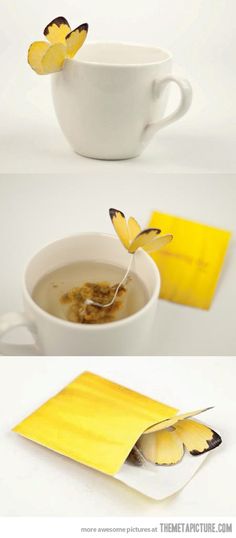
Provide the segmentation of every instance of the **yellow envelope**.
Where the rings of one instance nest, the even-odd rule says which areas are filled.
[[[151,255],[160,270],[161,278],[161,285],[160,298],[174,302],[204,309],[208,309],[212,302],[216,287],[223,264],[229,241],[231,236],[231,232],[155,211],[152,214],[149,224],[150,227],[157,227],[161,229],[163,233],[171,233],[174,237],[172,242],[162,249]]]
[[[84,372],[67,386],[14,428],[13,431],[46,447],[86,465],[113,476],[119,471],[136,442],[146,429],[161,421],[174,416],[179,410],[149,398],[103,378],[90,372]]]

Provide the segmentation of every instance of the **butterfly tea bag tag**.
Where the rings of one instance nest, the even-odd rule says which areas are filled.
[[[181,422],[185,431],[185,441],[191,448],[195,449],[196,431],[186,426],[187,417],[192,416],[196,413],[178,416],[176,409],[119,385],[90,372],[84,372],[56,395],[50,399],[13,429],[13,431],[33,441],[83,464],[110,475],[131,487],[155,499],[161,499],[173,494],[185,485],[191,478],[203,461],[211,447],[207,444],[212,442],[212,434],[218,435],[209,428],[204,431],[204,443],[202,439],[202,429],[199,436],[197,447],[199,455],[195,457],[189,453],[180,454],[179,445],[184,443],[180,435],[168,442],[165,451],[158,440],[169,425],[170,420],[173,425]],[[160,465],[155,461],[165,457],[169,460],[174,458],[172,465]],[[133,451],[142,452],[141,463],[131,456]],[[157,442],[150,452],[150,436],[157,436]],[[174,461],[179,461],[175,466]],[[220,436],[217,443],[220,444]]]
[[[167,229],[174,237],[174,241],[169,245],[157,252],[150,254],[157,265],[161,275],[161,285],[160,298],[177,303],[203,309],[209,309],[213,299],[231,235],[232,234],[228,231],[205,225],[155,211],[152,215],[148,226],[154,226],[158,224],[163,230]]]
[[[109,211],[110,218],[118,237],[123,245],[130,255],[130,261],[122,279],[117,285],[114,291],[113,297],[111,299],[108,303],[102,304],[93,300],[88,300],[86,305],[91,305],[105,309],[111,307],[115,302],[118,295],[128,283],[130,279],[130,275],[135,255],[138,249],[143,248],[148,253],[155,251],[169,243],[173,237],[171,234],[159,235],[162,231],[158,228],[150,228],[142,230],[137,221],[131,216],[127,221],[123,212],[114,208],[110,208]]]
[[[88,32],[88,23],[83,23],[72,31],[68,22],[64,17],[60,16],[51,21],[45,28],[43,33],[47,41],[36,41],[31,44],[28,50],[28,63],[35,72],[40,75],[55,73],[63,69],[65,62],[73,58],[77,53],[85,42]]]
[[[109,215],[117,235],[125,249],[127,250],[130,255],[130,260],[127,268],[124,272],[122,279],[115,288],[113,295],[108,302],[100,302],[93,299],[87,299],[85,306],[93,306],[104,310],[110,308],[115,304],[117,297],[124,289],[128,284],[130,277],[131,270],[135,255],[138,249],[142,248],[144,250],[148,253],[153,252],[161,248],[167,244],[172,240],[173,236],[169,234],[162,235],[160,228],[150,228],[142,230],[137,221],[131,216],[127,221],[123,212],[113,208],[109,208]]]

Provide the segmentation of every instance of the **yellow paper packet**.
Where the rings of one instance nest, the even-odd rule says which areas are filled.
[[[178,217],[154,211],[149,222],[149,227],[157,227],[161,229],[163,233],[171,233],[174,237],[172,242],[162,249],[151,255],[160,270],[161,278],[161,284],[160,297],[173,302],[204,309],[209,309],[213,299],[219,277],[223,264],[229,241],[231,237],[231,232],[188,220]]]
[[[149,398],[103,378],[90,372],[84,372],[67,386],[14,428],[13,431],[46,447],[86,465],[113,476],[119,471],[136,442],[146,429],[161,421],[176,415],[178,410],[174,408]]]

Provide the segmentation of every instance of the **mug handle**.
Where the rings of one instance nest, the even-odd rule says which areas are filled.
[[[192,101],[192,88],[190,84],[187,79],[183,79],[172,76],[167,76],[160,80],[156,79],[153,83],[153,95],[154,99],[159,98],[166,87],[170,82],[175,82],[179,88],[181,96],[180,103],[176,110],[170,114],[166,117],[156,122],[148,124],[144,129],[142,136],[142,142],[146,145],[150,140],[156,132],[174,122],[182,117],[187,112],[191,105]]]
[[[0,354],[8,356],[27,356],[38,355],[36,345],[32,345],[28,344],[27,345],[15,344],[11,344],[2,342],[2,338],[9,332],[19,327],[26,327],[35,339],[36,332],[33,326],[28,319],[24,313],[10,312],[0,316]]]

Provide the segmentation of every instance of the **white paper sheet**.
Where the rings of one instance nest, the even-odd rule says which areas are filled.
[[[184,487],[189,482],[200,467],[208,455],[207,453],[200,456],[192,456],[186,452],[181,462],[175,465],[169,466],[155,466],[151,464],[148,464],[144,466],[136,466],[126,462],[115,476],[115,478],[132,488],[142,493],[143,494],[156,500],[162,500],[176,493]]]

